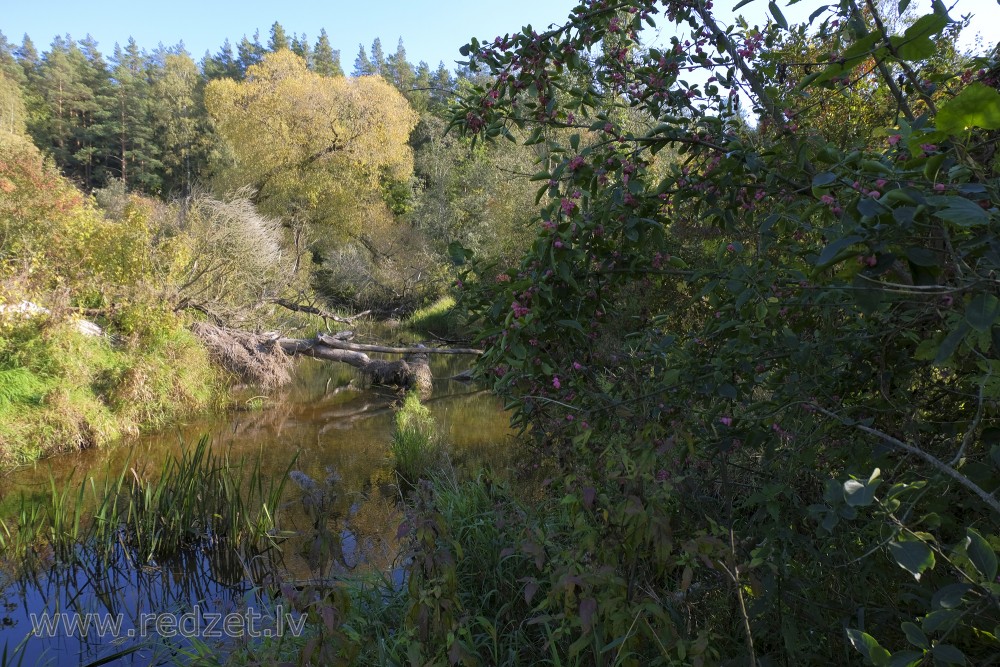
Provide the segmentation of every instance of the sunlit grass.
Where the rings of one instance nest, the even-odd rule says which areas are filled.
[[[395,429],[390,445],[390,449],[397,472],[402,479],[411,485],[440,467],[444,459],[444,449],[436,423],[428,407],[420,402],[419,394],[410,391],[406,396],[402,405],[395,415]]]

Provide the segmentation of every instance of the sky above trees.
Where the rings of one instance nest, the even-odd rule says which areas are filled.
[[[124,46],[131,35],[142,48],[152,49],[160,42],[169,47],[181,41],[197,61],[208,51],[215,53],[226,37],[235,45],[244,35],[251,38],[258,29],[265,43],[271,25],[278,20],[289,34],[304,32],[314,42],[321,28],[326,28],[333,46],[352,60],[359,44],[370,45],[377,36],[392,47],[402,36],[412,62],[424,61],[435,67],[441,60],[452,69],[456,60],[464,60],[457,49],[472,37],[491,37],[508,32],[528,22],[538,27],[563,20],[576,3],[572,0],[507,0],[502,11],[487,10],[470,3],[447,0],[423,1],[385,0],[376,4],[340,1],[280,3],[259,0],[206,2],[193,0],[177,0],[168,6],[136,4],[119,0],[86,3],[56,0],[42,4],[16,3],[4,7],[0,21],[0,30],[17,44],[25,32],[43,49],[55,35],[69,32],[77,40],[90,33],[104,52],[111,52],[116,41]]]
[[[43,3],[13,3],[3,9],[0,30],[16,44],[26,32],[43,51],[55,35],[71,34],[77,40],[90,33],[103,52],[112,52],[115,42],[124,46],[131,36],[142,48],[151,49],[160,43],[170,47],[182,41],[190,54],[198,61],[208,51],[215,53],[226,38],[235,45],[245,35],[251,39],[257,30],[265,43],[271,25],[278,20],[289,34],[303,34],[313,43],[322,27],[327,30],[332,45],[349,61],[360,43],[368,47],[376,37],[391,47],[402,36],[411,62],[425,61],[433,67],[442,61],[452,70],[456,61],[464,60],[457,50],[471,38],[492,38],[530,24],[537,28],[565,19],[576,0],[506,0],[502,11],[487,10],[456,0],[384,0],[376,5],[340,0],[275,3],[264,0],[202,2],[195,0],[176,0],[168,8],[138,5],[122,0],[101,0],[89,3],[54,0]],[[981,34],[987,44],[996,41],[991,29],[1000,23],[1000,7],[995,0],[951,0],[944,4],[954,7],[953,16],[970,13],[976,16],[961,43],[973,47],[975,34]],[[805,20],[819,2],[802,2],[786,8],[784,2],[779,2],[790,22]],[[766,1],[755,0],[738,11],[752,22],[766,20]],[[720,19],[733,16],[726,8],[737,4],[736,0],[721,0]],[[912,6],[930,6],[930,0],[921,0]]]

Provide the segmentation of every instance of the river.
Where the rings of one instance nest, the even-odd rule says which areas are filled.
[[[47,497],[52,479],[60,486],[121,471],[125,467],[158,470],[164,461],[207,434],[215,451],[250,460],[259,458],[265,476],[281,477],[292,467],[320,483],[332,480],[327,520],[336,549],[318,552],[310,541],[313,520],[303,508],[303,490],[287,482],[279,519],[281,529],[298,534],[283,545],[279,566],[285,580],[304,580],[376,569],[398,584],[402,576],[398,555],[399,498],[389,453],[396,393],[382,388],[364,388],[356,372],[342,365],[303,358],[297,362],[292,384],[272,396],[258,397],[244,391],[239,408],[223,414],[199,417],[116,448],[83,451],[50,459],[0,478],[0,516],[12,517],[24,496],[29,500]],[[176,651],[192,650],[191,643],[164,642],[152,615],[167,612],[183,614],[197,608],[202,617],[216,613],[252,614],[269,606],[268,594],[256,579],[256,565],[198,550],[175,562],[132,567],[125,563],[110,567],[86,561],[69,567],[50,560],[29,572],[12,562],[0,567],[0,665],[131,665],[168,664],[183,658]],[[511,431],[499,400],[491,394],[453,380],[436,380],[432,397],[426,401],[448,446],[449,467],[459,475],[487,466],[504,469],[509,461]],[[469,358],[439,355],[431,357],[434,378],[448,378],[469,366]],[[32,617],[70,611],[51,632],[33,632]],[[121,621],[121,628],[107,627],[102,635],[94,625],[85,633],[64,623]],[[232,646],[231,639],[204,638],[206,646],[223,652]]]

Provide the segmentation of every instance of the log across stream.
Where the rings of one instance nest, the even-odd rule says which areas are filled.
[[[433,376],[428,361],[432,354],[481,356],[482,350],[471,348],[443,348],[418,345],[403,347],[356,343],[352,341],[353,333],[348,331],[330,335],[322,333],[313,338],[287,338],[271,333],[258,334],[201,323],[192,329],[205,343],[216,361],[231,371],[258,385],[280,386],[288,381],[288,360],[295,355],[307,356],[323,360],[345,363],[359,370],[374,385],[391,386],[408,390],[413,389],[428,397],[432,391]],[[402,359],[390,360],[372,358],[369,353],[401,355]],[[471,380],[471,374],[466,372],[448,379]]]

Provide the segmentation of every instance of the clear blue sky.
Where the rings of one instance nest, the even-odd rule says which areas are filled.
[[[147,0],[0,0],[0,29],[12,42],[19,43],[26,32],[40,51],[45,51],[55,35],[69,33],[77,40],[89,33],[98,41],[102,54],[110,54],[116,42],[124,45],[131,35],[143,49],[151,50],[161,43],[168,47],[182,41],[197,61],[209,50],[214,54],[227,37],[235,45],[245,33],[250,38],[258,28],[265,45],[272,24],[278,20],[289,34],[305,32],[312,44],[323,27],[327,30],[333,48],[341,50],[342,63],[348,72],[352,69],[359,43],[369,48],[374,38],[379,37],[387,54],[395,51],[398,39],[402,36],[410,62],[423,60],[435,67],[442,60],[451,68],[455,60],[464,60],[457,50],[472,37],[491,37],[518,29],[525,23],[544,26],[565,19],[576,2],[569,0],[507,0],[492,6],[470,0],[380,0],[373,2],[337,0],[318,1],[212,0],[169,0],[164,2]]]
[[[102,53],[110,54],[116,42],[124,44],[131,35],[141,47],[150,50],[162,43],[168,47],[182,41],[197,61],[208,50],[215,53],[227,37],[235,45],[244,34],[251,37],[258,28],[265,43],[272,23],[277,19],[288,33],[306,33],[312,43],[322,27],[328,31],[333,48],[340,49],[345,70],[351,71],[359,43],[368,48],[376,36],[381,38],[386,53],[394,51],[399,37],[403,38],[410,62],[423,60],[435,67],[440,60],[450,67],[462,58],[457,50],[472,37],[489,38],[515,30],[530,22],[536,28],[563,21],[576,2],[572,0],[506,0],[492,5],[466,0],[386,0],[366,2],[340,0],[275,2],[262,0],[176,0],[165,2],[108,0],[0,0],[0,31],[17,44],[24,33],[28,33],[40,51],[46,50],[54,35],[68,33],[78,39],[89,33],[98,41]],[[976,15],[969,33],[981,32],[988,44],[1000,38],[1000,8],[995,0],[958,0],[952,16],[970,12]],[[820,0],[807,0],[785,10],[789,21],[805,18]],[[757,0],[739,11],[753,22],[762,22],[767,1]],[[720,8],[735,5],[737,0],[715,0]],[[971,33],[962,42],[972,44]],[[929,6],[929,0],[919,0],[920,4]],[[787,0],[777,0],[785,8]]]

